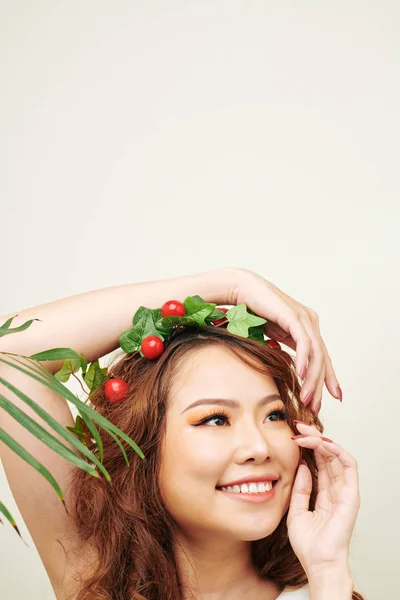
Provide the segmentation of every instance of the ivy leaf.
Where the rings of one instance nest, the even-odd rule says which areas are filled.
[[[68,381],[71,374],[77,372],[81,367],[81,359],[68,359],[65,360],[61,369],[57,372],[54,375],[57,380],[64,383]]]
[[[188,317],[192,320],[203,326],[207,325],[205,319],[211,315],[214,311],[217,305],[213,303],[208,303],[203,300],[200,296],[196,295],[195,296],[187,297],[183,303],[185,307],[186,311],[186,317]]]
[[[253,327],[257,327],[266,323],[266,320],[250,313],[247,310],[246,304],[242,303],[230,309],[225,315],[229,322],[227,329],[232,333],[244,337],[249,337],[249,328]]]
[[[152,309],[153,321],[157,330],[162,334],[164,338],[166,338],[172,333],[173,329],[173,324],[171,324],[163,323],[163,320],[162,313],[161,309]]]
[[[207,317],[206,321],[212,323],[212,322],[226,317],[226,313],[223,312],[217,309],[213,309],[215,310]]]
[[[107,378],[108,371],[107,367],[101,368],[98,359],[90,364],[89,368],[86,374],[83,378],[85,383],[91,392],[101,386]]]
[[[141,343],[141,338],[133,328],[122,333],[119,338],[119,346],[123,349],[125,353],[132,353],[138,351],[140,347]]]
[[[163,318],[161,322],[163,327],[169,328],[175,328],[179,326],[188,325],[196,323],[196,321],[190,317],[186,316],[183,317],[179,316],[168,316]]]
[[[1,327],[0,325],[0,337],[2,337],[9,334],[16,333],[23,331],[29,328],[33,321],[42,321],[39,319],[32,319],[25,322],[25,323],[18,327],[14,328],[10,328],[10,326],[13,320],[18,315],[14,315],[16,316],[12,317],[5,322]]]
[[[267,343],[264,338],[264,325],[260,325],[258,326],[249,328],[249,333],[248,337],[256,341],[265,345],[267,345]]]
[[[154,336],[159,337],[162,341],[164,338],[159,331],[155,327],[155,323],[154,325],[152,310],[146,308],[142,313],[140,318],[135,324],[134,328],[138,335],[143,339],[149,336]]]
[[[164,336],[156,327],[153,318],[153,310],[145,307],[141,306],[135,314],[133,318],[133,328],[125,332],[123,332],[119,338],[119,342],[121,347],[125,352],[130,353],[138,351],[141,353],[141,346],[143,339],[149,336],[154,336],[158,337],[164,342]]]
[[[132,319],[133,326],[137,325],[139,322],[143,317],[150,309],[147,308],[143,306],[140,306],[133,316],[133,321]]]

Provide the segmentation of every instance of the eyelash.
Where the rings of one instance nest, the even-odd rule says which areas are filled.
[[[197,424],[194,426],[199,426],[203,425],[218,417],[219,418],[225,419],[229,421],[230,415],[223,409],[217,412],[215,411],[210,412],[210,413]],[[277,409],[279,410],[274,410],[267,414],[267,418],[273,414],[277,414],[280,416],[280,420],[286,421],[288,416],[287,411],[282,409]],[[275,422],[277,421],[272,421]]]

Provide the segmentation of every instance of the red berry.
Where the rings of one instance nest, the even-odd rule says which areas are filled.
[[[165,303],[164,303],[161,309],[162,317],[173,316],[178,316],[182,317],[186,315],[186,310],[184,304],[179,301],[175,300],[171,300]]]
[[[215,326],[228,321],[227,320],[226,318],[222,318],[214,321],[213,320],[213,325]],[[222,312],[227,313],[229,309],[221,307],[216,307],[217,309],[218,310]]]
[[[142,352],[145,358],[150,360],[154,360],[158,358],[163,353],[164,349],[164,343],[159,337],[155,336],[148,336],[143,339],[141,347]]]
[[[269,339],[268,338],[267,343],[271,348],[276,348],[281,349],[280,343],[275,340]]]
[[[105,395],[108,400],[112,403],[118,403],[123,400],[124,400],[127,395],[128,389],[128,384],[122,380],[117,378],[113,378],[106,381],[104,388]]]

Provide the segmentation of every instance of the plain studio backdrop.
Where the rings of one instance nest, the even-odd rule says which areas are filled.
[[[396,0],[355,1],[150,1],[2,1],[0,7],[0,124],[1,278],[0,315],[8,314],[82,292],[120,284],[185,275],[225,266],[243,267],[255,271],[319,313],[321,330],[344,394],[342,405],[324,388],[321,416],[328,435],[352,453],[359,462],[362,503],[349,554],[355,587],[370,600],[393,598],[398,592],[398,554],[400,494],[398,460],[399,261],[400,9]],[[0,497],[13,514],[29,547],[25,546],[7,521],[0,529],[0,600],[52,600],[55,595],[1,470]]]

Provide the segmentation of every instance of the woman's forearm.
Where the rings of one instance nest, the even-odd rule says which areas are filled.
[[[218,304],[231,304],[242,274],[241,269],[225,268],[208,272],[176,278],[115,286],[76,295],[24,310],[12,321],[11,328],[16,327],[31,319],[38,318],[41,322],[35,321],[25,331],[0,338],[0,352],[10,352],[27,356],[50,348],[63,347],[72,348],[83,355],[88,362],[92,362],[116,349],[119,345],[119,335],[132,327],[132,317],[140,305],[152,308],[161,307],[167,300],[176,299],[182,301],[189,295],[200,295],[204,300]],[[60,369],[63,361],[49,361],[43,365],[53,373]],[[12,313],[1,318],[1,324],[17,313]]]

